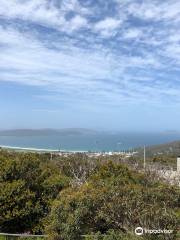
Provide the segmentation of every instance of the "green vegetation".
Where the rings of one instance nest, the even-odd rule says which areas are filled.
[[[1,151],[0,156],[0,227],[1,232],[17,233],[28,232],[41,233],[43,228],[42,225],[42,220],[49,212],[52,202],[60,191],[65,187],[68,186],[69,179],[58,170],[54,164],[47,159],[46,155],[40,157],[38,154],[10,153],[8,153]]]
[[[133,232],[135,227],[140,226],[145,226],[149,229],[177,229],[178,223],[177,213],[179,197],[179,193],[177,188],[159,183],[149,181],[144,175],[131,171],[123,165],[110,163],[100,166],[98,170],[90,177],[88,181],[79,188],[70,188],[65,190],[60,193],[52,208],[46,230],[52,236],[52,239],[65,239],[69,240],[82,239],[81,236],[88,234],[91,232],[95,234],[98,232],[105,234],[111,230],[115,230],[121,237],[121,234]],[[146,239],[149,239],[146,235]]]
[[[168,185],[161,181],[149,172],[145,173],[135,170],[131,167],[131,163],[134,164],[132,159],[127,160],[129,167],[120,157],[90,158],[82,154],[77,154],[66,157],[54,156],[52,161],[49,154],[20,153],[0,151],[0,232],[21,233],[48,234],[48,240],[109,240],[164,239],[178,239],[178,227],[180,223],[180,190],[178,186]],[[134,234],[135,228],[140,226],[147,229],[163,229],[174,230],[169,236],[161,234],[160,235],[148,234],[138,237]],[[4,240],[0,235],[0,239]]]
[[[165,143],[167,144],[162,144],[151,146],[147,146],[146,148],[146,152],[147,162],[150,164],[155,164],[161,166],[163,166],[175,169],[176,171],[176,166],[177,156],[180,156],[180,141],[174,141],[176,142]],[[144,153],[143,148],[142,148],[135,149],[139,152],[136,155],[136,159],[141,159],[143,162],[143,157]]]

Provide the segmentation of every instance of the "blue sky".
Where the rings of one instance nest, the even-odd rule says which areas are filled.
[[[0,128],[46,128],[83,127],[107,130],[142,131],[180,130],[180,35],[180,0],[174,0],[49,0],[0,0]]]

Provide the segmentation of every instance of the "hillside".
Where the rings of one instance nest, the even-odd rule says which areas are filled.
[[[171,142],[163,144],[154,145],[150,146],[146,146],[146,155],[150,157],[150,156],[159,155],[176,155],[176,156],[180,155],[180,141],[175,141]],[[142,148],[139,148],[135,150],[137,151],[139,155],[142,155],[143,154],[143,150]]]
[[[63,136],[70,135],[77,135],[88,134],[92,134],[96,133],[96,131],[88,129],[80,128],[66,128],[62,129],[16,129],[0,130],[0,136],[18,136],[16,137],[25,136],[46,136],[59,135]]]

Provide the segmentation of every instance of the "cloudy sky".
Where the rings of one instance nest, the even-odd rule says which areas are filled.
[[[49,127],[54,128],[75,127],[98,128],[102,129],[145,131],[180,130],[180,12],[180,0],[58,0],[0,0],[0,128],[40,128]]]

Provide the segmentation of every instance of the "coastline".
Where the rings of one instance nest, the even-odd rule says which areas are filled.
[[[27,147],[20,147],[5,145],[0,145],[0,149],[10,150],[21,151],[36,152],[49,153],[53,153],[51,152],[56,153],[88,153],[88,151],[76,150],[66,150],[50,149],[46,148],[48,149],[39,148]]]
[[[128,157],[132,156],[138,152],[132,151],[134,152],[113,151],[89,151],[83,150],[85,151],[79,150],[64,150],[50,149],[34,148],[9,146],[5,145],[0,145],[0,149],[19,152],[24,152],[41,153],[48,153],[61,156],[67,156],[79,153],[85,154],[89,156],[89,157],[93,157],[106,156],[119,155]]]

